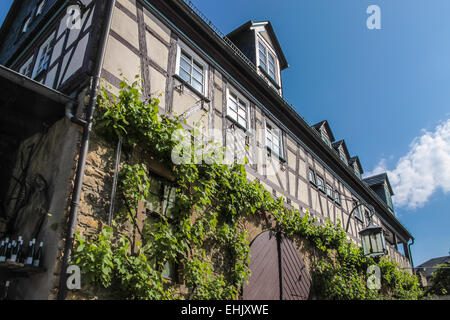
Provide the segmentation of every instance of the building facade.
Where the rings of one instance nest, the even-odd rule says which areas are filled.
[[[98,79],[111,86],[110,93],[117,94],[122,77],[133,80],[137,74],[142,78],[145,96],[159,96],[161,113],[183,115],[189,128],[200,122],[205,132],[216,132],[215,137],[238,157],[242,153],[250,160],[247,169],[250,180],[257,179],[276,196],[284,198],[286,205],[311,214],[321,222],[328,220],[348,228],[348,238],[361,246],[359,233],[367,224],[367,213],[374,209],[373,222],[385,230],[388,254],[403,267],[411,267],[412,261],[409,247],[415,239],[396,217],[391,198],[393,193],[386,174],[362,179],[363,168],[358,157],[351,155],[344,140],[336,141],[328,120],[310,126],[283,97],[282,71],[289,66],[270,21],[248,21],[227,35],[222,34],[190,1],[176,0],[59,1],[53,0],[16,0],[0,32],[0,64],[5,66],[1,74],[2,88],[9,88],[0,99],[7,115],[2,124],[1,138],[8,154],[3,156],[2,180],[7,181],[0,190],[2,199],[1,232],[12,237],[20,235],[42,239],[47,243],[43,274],[17,281],[15,293],[18,298],[33,299],[56,298],[61,286],[61,270],[67,266],[61,258],[67,251],[67,241],[74,233],[66,233],[66,229],[79,231],[87,235],[97,233],[109,207],[113,181],[115,151],[97,136],[91,126],[89,113]],[[248,232],[255,247],[268,236],[262,229]],[[259,298],[247,291],[247,298]],[[35,218],[36,207],[42,213]],[[86,140],[86,130],[93,132]],[[296,251],[288,245],[286,252]],[[82,148],[88,148],[83,159]],[[21,99],[18,92],[27,92]],[[163,175],[156,166],[152,169]]]

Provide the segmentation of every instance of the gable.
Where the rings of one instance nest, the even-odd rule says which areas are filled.
[[[276,54],[279,60],[281,70],[287,69],[288,65],[286,58],[282,50],[277,37],[276,36],[270,21],[263,21],[255,22],[250,20],[234,30],[226,36],[228,38],[233,41],[237,38],[239,38],[241,33],[253,32],[261,36],[271,47],[271,48]]]

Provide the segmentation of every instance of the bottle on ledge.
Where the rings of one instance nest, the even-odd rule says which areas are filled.
[[[0,262],[5,262],[6,258],[6,254],[7,244],[6,246],[4,239],[1,243],[0,248]]]
[[[26,257],[24,264],[27,265],[32,265],[33,261],[34,253],[34,248],[33,241],[30,241],[29,243],[27,259]]]
[[[8,261],[9,261],[10,257],[11,257],[12,245],[11,243],[8,243],[5,255],[5,260]]]
[[[15,262],[20,263],[22,258],[21,259],[22,251],[23,241],[21,236],[19,236],[17,244],[17,247],[15,251],[14,258],[12,255],[11,260],[11,261]]]
[[[40,242],[39,247],[34,257],[33,266],[35,267],[39,267],[40,265],[42,255],[43,247],[43,242]]]
[[[15,240],[13,240],[11,246],[11,250],[7,261],[10,262],[15,262],[16,258],[16,256],[17,244]]]

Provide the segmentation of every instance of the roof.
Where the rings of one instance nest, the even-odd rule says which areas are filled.
[[[311,126],[311,127],[316,129],[316,130],[320,131],[320,130],[324,125],[325,127],[326,132],[327,130],[328,136],[331,142],[334,142],[335,140],[335,138],[332,132],[328,122],[327,120],[324,120],[322,121]]]
[[[245,32],[251,30],[249,29],[258,25],[264,25],[264,26],[272,40],[274,47],[280,62],[280,69],[283,70],[289,67],[288,63],[274,30],[270,21],[254,21],[250,20],[245,23],[231,32],[225,37],[231,39],[241,32]]]
[[[445,256],[441,257],[433,258],[427,261],[416,267],[417,272],[419,272],[423,274],[427,277],[431,277],[433,271],[434,272],[435,271],[435,267],[440,264],[449,263],[450,263],[450,256]]]
[[[363,168],[360,161],[358,156],[353,156],[355,157],[350,158],[349,162],[350,166],[351,164],[352,166],[355,161],[357,163],[360,170],[361,175],[363,172],[364,174]]]
[[[9,94],[0,96],[0,108],[2,115],[0,118],[0,133],[12,134],[24,138],[41,131],[43,126],[49,126],[64,116],[66,103],[77,103],[74,100],[59,92],[3,66],[0,64],[0,87]]]
[[[388,187],[391,194],[392,195],[394,195],[394,193],[388,178],[388,176],[386,172],[380,174],[369,177],[364,178],[363,181],[369,185],[370,187],[380,185],[385,183],[386,182]]]
[[[348,159],[350,159],[350,155],[349,154],[348,149],[344,140],[343,139],[336,142],[332,143],[333,148],[337,151],[338,151],[338,148],[342,145],[347,158]]]

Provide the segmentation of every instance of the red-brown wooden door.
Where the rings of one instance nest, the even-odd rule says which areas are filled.
[[[249,279],[249,284],[243,287],[243,300],[303,300],[308,299],[311,285],[311,281],[306,271],[305,266],[295,247],[291,241],[281,233],[276,233],[272,231],[268,231],[262,233],[254,239],[250,247],[251,256],[250,259],[250,269],[252,273]]]

